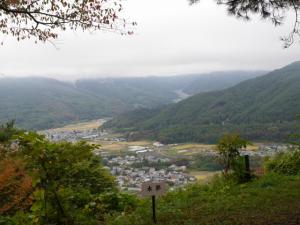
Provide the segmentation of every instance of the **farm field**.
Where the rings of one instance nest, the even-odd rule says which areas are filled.
[[[60,128],[50,129],[53,131],[61,132],[64,131],[71,131],[76,130],[81,131],[86,130],[97,129],[107,120],[101,119],[97,119],[99,120],[94,120],[83,122],[71,124],[64,126]]]
[[[113,154],[120,153],[127,153],[130,146],[135,146],[150,147],[152,146],[152,142],[148,141],[142,141],[130,142],[124,141],[120,142],[110,141],[95,141],[90,143],[99,144],[100,146],[99,151],[104,151],[110,153],[115,153]]]

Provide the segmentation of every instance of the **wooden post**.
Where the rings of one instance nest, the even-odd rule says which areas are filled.
[[[246,171],[245,178],[248,182],[251,178],[250,168],[250,164],[249,155],[245,155],[245,168],[246,170],[245,173]]]
[[[153,217],[153,221],[156,225],[157,222],[156,217],[156,208],[155,201],[155,197],[153,194],[152,199],[152,207]]]
[[[152,200],[152,215],[153,223],[155,224],[157,223],[156,212],[156,205],[155,200],[156,202],[156,196],[160,196],[164,194],[167,190],[167,186],[166,182],[162,181],[157,182],[153,181],[146,181],[148,182],[143,182],[141,186],[141,196],[144,197],[151,196]]]

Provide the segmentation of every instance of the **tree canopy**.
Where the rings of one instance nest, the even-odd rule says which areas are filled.
[[[108,214],[112,214],[116,212],[122,212],[135,206],[135,198],[130,195],[119,192],[115,180],[102,165],[101,158],[92,153],[99,146],[90,144],[83,142],[72,143],[64,142],[50,142],[43,136],[33,132],[27,132],[18,130],[13,127],[13,122],[0,126],[0,133],[4,134],[0,140],[0,224],[20,224],[67,225],[84,224],[88,225],[105,224],[103,221]],[[15,144],[15,148],[11,147]]]
[[[34,38],[43,42],[57,38],[59,30],[64,30],[68,29],[73,30],[100,30],[117,32],[123,34],[132,34],[133,31],[127,30],[128,24],[125,20],[120,18],[119,15],[122,10],[121,0],[0,0],[0,31],[2,34],[11,35],[15,37],[19,40]],[[135,23],[130,24],[135,26]]]
[[[233,167],[234,161],[240,154],[240,150],[244,148],[246,148],[249,143],[248,141],[240,137],[240,135],[236,134],[225,134],[220,140],[217,146],[217,151],[218,153],[221,157],[221,162],[224,168],[224,174],[226,175],[231,168]]]

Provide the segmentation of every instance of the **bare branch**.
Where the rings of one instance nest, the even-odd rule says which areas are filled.
[[[269,19],[276,26],[283,24],[283,21],[286,16],[286,14],[289,10],[293,10],[295,14],[295,21],[292,32],[286,37],[281,38],[284,44],[284,48],[290,47],[294,42],[296,36],[300,37],[300,24],[299,26],[300,20],[299,16],[300,0],[215,0],[218,4],[226,6],[227,10],[229,14],[237,17],[238,18],[242,18],[247,20],[251,19],[251,14],[259,14],[262,19]],[[189,0],[190,4],[194,4],[200,2],[200,0]]]

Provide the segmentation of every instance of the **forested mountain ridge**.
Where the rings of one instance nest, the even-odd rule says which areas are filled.
[[[170,105],[161,109],[157,112],[153,111],[149,112],[140,120],[127,115],[121,116],[107,123],[104,127],[111,128],[123,131],[128,131],[133,138],[150,137],[166,142],[179,142],[194,141],[209,142],[217,140],[223,133],[235,131],[240,132],[251,139],[262,140],[284,140],[288,134],[288,130],[292,130],[295,124],[296,115],[300,113],[300,62],[295,62],[283,68],[271,72],[266,75],[245,81],[225,90],[197,94],[176,104]]]
[[[102,103],[97,98],[79,91],[71,84],[51,79],[43,78],[5,78],[0,80],[0,121],[7,121],[12,119],[16,119],[17,125],[21,127],[32,129],[37,129],[55,126],[59,126],[66,123],[80,119],[89,119],[97,117],[100,113],[105,116],[105,110],[100,110]]]
[[[84,79],[78,80],[74,83],[58,81],[53,79],[36,77],[16,78],[0,78],[0,122],[5,122],[9,120],[16,119],[16,126],[29,129],[42,129],[62,126],[63,124],[84,120],[95,119],[101,117],[109,117],[113,116],[136,109],[152,108],[171,103],[179,98],[175,91],[185,89],[196,80],[203,79],[207,79],[206,75],[196,74],[188,75],[165,77],[125,78],[112,78]],[[236,82],[248,78],[247,72],[236,75]],[[214,86],[215,80],[211,80],[211,86]],[[201,93],[201,87],[197,90]],[[261,75],[258,71],[256,75]]]

